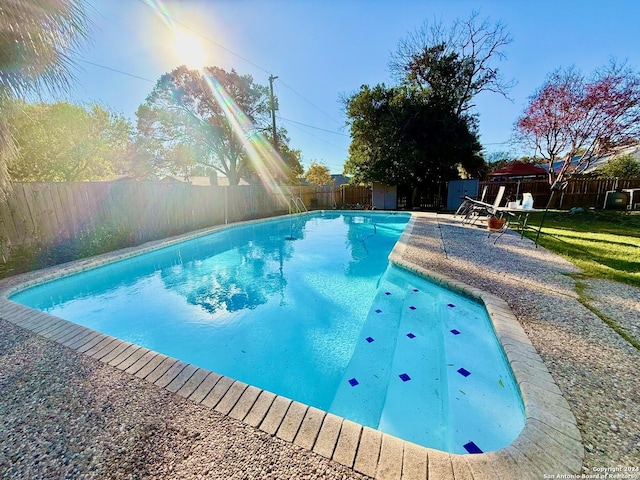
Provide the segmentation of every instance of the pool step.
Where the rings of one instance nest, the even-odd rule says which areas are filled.
[[[391,373],[379,424],[379,430],[419,444],[428,444],[432,447],[445,450],[447,441],[446,420],[449,416],[448,403],[447,373],[445,363],[441,315],[443,314],[440,295],[433,290],[425,291],[417,289],[413,284],[407,282],[401,313],[397,342],[391,368]]]
[[[509,373],[504,356],[500,350],[492,349],[490,338],[486,332],[491,330],[490,321],[485,312],[469,307],[465,301],[447,302],[443,310],[443,323],[445,355],[447,359],[449,408],[450,408],[450,430],[447,451],[455,453],[467,453],[476,448],[486,452],[498,449],[505,444],[505,437],[515,438],[523,426],[523,415],[505,415],[504,412],[514,412],[518,410],[516,387],[513,378]]]
[[[404,293],[403,289],[387,280],[388,270],[382,278],[371,308],[360,332],[355,349],[329,409],[331,413],[347,418],[372,428],[377,428],[385,399],[387,387],[391,373],[390,367],[397,344],[398,327],[401,317]]]

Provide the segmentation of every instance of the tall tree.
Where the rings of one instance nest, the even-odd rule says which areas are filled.
[[[17,157],[9,167],[9,173],[13,181],[84,181],[113,179],[116,175],[125,173],[128,168],[128,153],[132,128],[129,122],[120,115],[111,112],[96,104],[86,107],[60,102],[53,104],[23,104],[14,110],[10,120],[15,130],[14,136],[18,152]]]
[[[44,90],[53,93],[65,90],[72,78],[70,67],[72,66],[71,57],[87,35],[89,25],[86,13],[86,2],[82,0],[13,0],[9,2],[2,2],[0,9],[0,109],[3,113],[0,117],[0,192],[6,194],[8,187],[7,167],[16,156],[17,152],[12,138],[11,127],[4,112],[9,109],[11,100],[15,98],[24,98],[38,94]]]
[[[255,83],[250,75],[240,75],[234,69],[229,72],[217,67],[206,67],[203,73],[181,66],[162,76],[151,93],[137,111],[139,143],[157,166],[173,162],[170,168],[175,168],[176,154],[189,149],[193,165],[197,164],[222,173],[229,179],[230,185],[237,185],[240,179],[252,172],[264,174],[285,171],[285,164],[261,134],[269,128],[270,95],[267,87]],[[191,167],[187,161],[178,165],[188,176]]]
[[[456,114],[460,116],[468,113],[473,106],[472,100],[478,94],[485,91],[498,93],[506,97],[509,91],[516,83],[512,80],[505,80],[495,65],[496,61],[504,60],[506,56],[504,49],[512,40],[503,22],[492,23],[489,19],[481,20],[478,12],[473,12],[467,20],[456,20],[448,30],[442,22],[424,23],[421,28],[401,41],[390,63],[390,69],[399,81],[408,83],[422,89],[429,88],[452,103]]]
[[[391,184],[403,184],[420,190],[435,181],[458,178],[459,166],[475,176],[484,164],[475,132],[471,131],[467,122],[450,110],[449,105],[442,105],[435,101],[428,92],[404,86],[388,88],[382,84],[372,88],[363,85],[359,92],[347,100],[347,113],[351,129],[352,142],[349,148],[349,158],[345,165],[345,173],[353,175],[356,182],[382,181]]]
[[[322,164],[313,160],[305,173],[305,180],[311,184],[319,186],[323,186],[332,183],[332,179],[329,170],[327,166]]]
[[[558,70],[551,74],[544,84],[532,97],[522,116],[517,120],[516,127],[520,141],[534,150],[534,154],[542,157],[549,169],[549,179],[554,191],[562,187],[572,174],[584,171],[591,162],[609,153],[616,147],[636,139],[640,133],[640,74],[628,67],[612,61],[609,65],[596,71],[591,79],[587,79],[577,70],[573,68]]]

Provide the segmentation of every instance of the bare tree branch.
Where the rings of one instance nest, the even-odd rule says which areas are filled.
[[[459,87],[456,96],[456,112],[460,114],[473,108],[472,98],[484,91],[497,93],[509,99],[508,93],[516,84],[515,80],[505,80],[493,63],[506,59],[504,48],[513,41],[504,23],[500,22],[493,23],[488,19],[481,20],[479,12],[474,11],[467,20],[456,20],[448,30],[441,22],[426,22],[417,30],[400,41],[396,52],[392,57],[388,67],[395,79],[401,82],[409,82],[422,89],[438,88],[430,79],[429,54],[433,54],[433,49],[442,46],[441,57],[455,58],[465,66],[456,82]]]

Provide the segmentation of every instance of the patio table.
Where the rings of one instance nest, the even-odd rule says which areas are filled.
[[[494,241],[494,245],[500,237],[505,233],[508,228],[519,232],[522,238],[527,227],[528,220],[530,213],[541,212],[545,210],[532,208],[527,209],[520,207],[498,207],[494,210],[499,214],[501,218],[505,218],[506,221],[503,228],[499,230],[499,234]],[[491,231],[489,235],[491,235]]]

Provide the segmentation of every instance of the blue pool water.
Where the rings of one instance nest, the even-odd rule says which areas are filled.
[[[512,442],[524,425],[523,403],[483,306],[389,265],[387,258],[410,217],[402,214],[333,212],[298,216],[238,226],[36,286],[12,295],[11,300],[327,411],[419,444],[455,453],[496,450]]]

